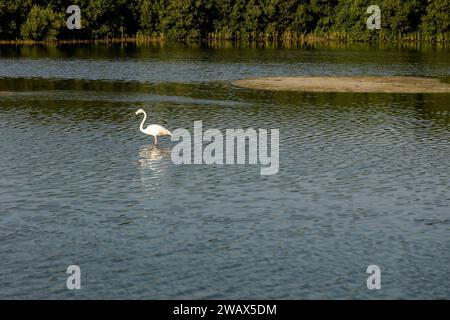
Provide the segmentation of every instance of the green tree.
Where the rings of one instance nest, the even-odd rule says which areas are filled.
[[[215,19],[213,21],[213,30],[220,35],[228,38],[232,37],[232,36],[235,31],[231,17],[232,12],[235,0],[215,0],[213,4],[216,15]]]
[[[300,33],[305,34],[314,30],[315,26],[315,21],[313,13],[307,3],[298,3],[293,20],[291,23],[290,29],[299,34]]]
[[[213,34],[233,39],[246,38],[292,36],[311,33],[324,36],[330,35],[342,38],[367,41],[405,38],[418,32],[445,40],[450,30],[450,0],[381,0],[377,3],[371,0],[0,0],[0,39],[15,39],[19,38],[39,40],[60,39],[83,39],[115,38],[140,34],[153,36],[162,35],[175,40],[184,40],[206,38]],[[69,30],[64,27],[67,16],[65,10],[71,4],[80,5],[82,17],[82,30]],[[382,30],[369,30],[366,25],[368,5],[377,4],[381,7]]]
[[[91,31],[91,36],[94,38],[117,37],[122,37],[128,35],[133,35],[137,33],[139,21],[138,17],[139,13],[140,1],[134,0],[91,0],[83,7],[85,8],[82,12],[84,23],[87,29]]]
[[[160,16],[164,10],[164,1],[152,0],[143,0],[140,5],[139,20],[139,24],[141,32],[147,35],[152,35],[161,32],[160,21]]]
[[[405,35],[416,31],[420,22],[420,17],[423,13],[424,9],[424,4],[422,0],[412,0],[408,1],[400,0],[383,0],[380,7],[382,14],[382,28],[384,32],[394,36]]]
[[[244,13],[246,9],[246,1],[244,0],[236,0],[233,4],[231,11],[229,14],[230,18],[230,25],[233,37],[240,37],[242,36],[245,29],[244,26],[244,19],[245,21]]]
[[[30,10],[32,6],[32,0],[0,0],[0,39],[15,39],[19,37],[20,33],[21,26],[25,21]]]
[[[214,15],[212,8],[212,0],[169,0],[165,13],[161,19],[161,28],[163,31],[169,38],[178,40],[195,39],[206,37],[212,30]]]
[[[24,24],[21,27],[21,34],[22,38],[29,40],[56,40],[61,29],[64,23],[64,19],[63,14],[59,13],[55,13],[49,6],[44,8],[36,5],[34,5],[31,9]]]
[[[321,33],[330,31],[334,25],[337,14],[337,10],[339,10],[341,1],[335,0],[310,0],[309,7],[314,19],[315,30]],[[351,6],[346,3],[347,10]],[[359,0],[354,0],[357,2]],[[342,1],[343,2],[347,1]]]
[[[259,0],[249,0],[246,5],[243,16],[243,22],[241,32],[246,35],[254,38],[259,36],[263,34],[264,28],[263,23],[264,16],[261,4]]]
[[[340,0],[339,5],[336,12],[336,16],[332,31],[343,34],[346,36],[359,40],[369,40],[375,31],[376,30],[368,30],[366,21],[369,16],[367,13],[367,9],[370,5],[370,0]]]
[[[426,34],[436,36],[437,34],[441,34],[450,32],[450,0],[431,0],[426,8],[426,12],[422,19],[422,23],[420,27]]]
[[[270,0],[264,5],[266,18],[265,21],[266,33],[271,35],[278,36],[282,35],[286,31],[296,31],[298,25],[294,25],[292,24],[295,19],[296,15],[296,11],[298,6],[298,0]]]

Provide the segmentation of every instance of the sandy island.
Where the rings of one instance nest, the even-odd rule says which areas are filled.
[[[252,89],[282,91],[326,92],[344,92],[367,93],[450,93],[450,84],[441,82],[437,79],[431,78],[391,76],[393,77],[377,76],[343,77],[321,76],[316,76],[312,77],[306,76],[300,77],[276,77],[254,78],[238,80],[231,82],[235,86]]]

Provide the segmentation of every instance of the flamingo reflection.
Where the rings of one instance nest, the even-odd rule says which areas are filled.
[[[153,190],[156,189],[159,184],[162,175],[171,163],[170,156],[171,158],[171,152],[170,147],[163,147],[156,145],[147,145],[140,148],[138,155],[138,165],[141,177],[141,181],[145,188]]]

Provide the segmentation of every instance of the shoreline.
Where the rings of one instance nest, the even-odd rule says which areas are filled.
[[[128,43],[152,43],[165,42],[166,40],[162,38],[154,37],[144,38],[132,37],[127,38],[117,38],[95,39],[73,39],[51,40],[24,40],[20,39],[12,40],[0,40],[0,45],[57,45],[70,44],[74,45],[81,44],[105,44]]]
[[[380,39],[373,41],[365,41],[356,39],[335,37],[331,35],[320,35],[308,34],[306,35],[291,37],[275,37],[241,38],[213,37],[185,40],[177,40],[168,38],[164,36],[137,36],[96,39],[69,39],[47,40],[26,40],[22,39],[6,40],[0,40],[0,45],[52,45],[105,44],[114,44],[135,43],[139,44],[154,43],[174,43],[187,45],[205,43],[209,44],[220,43],[255,44],[287,44],[291,45],[323,43],[348,44],[392,45],[434,45],[445,46],[450,45],[450,39],[435,39],[426,37],[420,38],[414,38],[406,36],[404,38],[392,39]]]
[[[409,77],[401,76],[341,76],[303,76],[299,77],[269,77],[244,79],[232,81],[232,85],[242,88],[249,89],[272,91],[317,92],[332,92],[355,93],[450,93],[450,84],[442,82],[434,78]]]

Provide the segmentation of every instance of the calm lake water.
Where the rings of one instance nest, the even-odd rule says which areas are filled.
[[[148,299],[284,298],[288,299],[333,298],[450,298],[450,167],[450,94],[334,94],[255,91],[233,87],[230,80],[259,76],[300,75],[402,75],[450,77],[450,49],[427,48],[373,48],[365,46],[276,48],[215,48],[129,45],[120,47],[0,47],[0,135],[0,298],[125,298]],[[173,165],[169,154],[174,143],[163,137],[157,149],[150,138],[138,132],[141,119],[133,113],[141,107],[149,113],[149,123],[158,123],[170,129],[193,127],[194,120],[202,120],[204,128],[278,128],[280,132],[280,171],[274,176],[260,176],[260,165]],[[81,268],[81,290],[66,289],[66,268],[73,263]],[[366,268],[373,263],[381,267],[381,290],[368,290]]]

